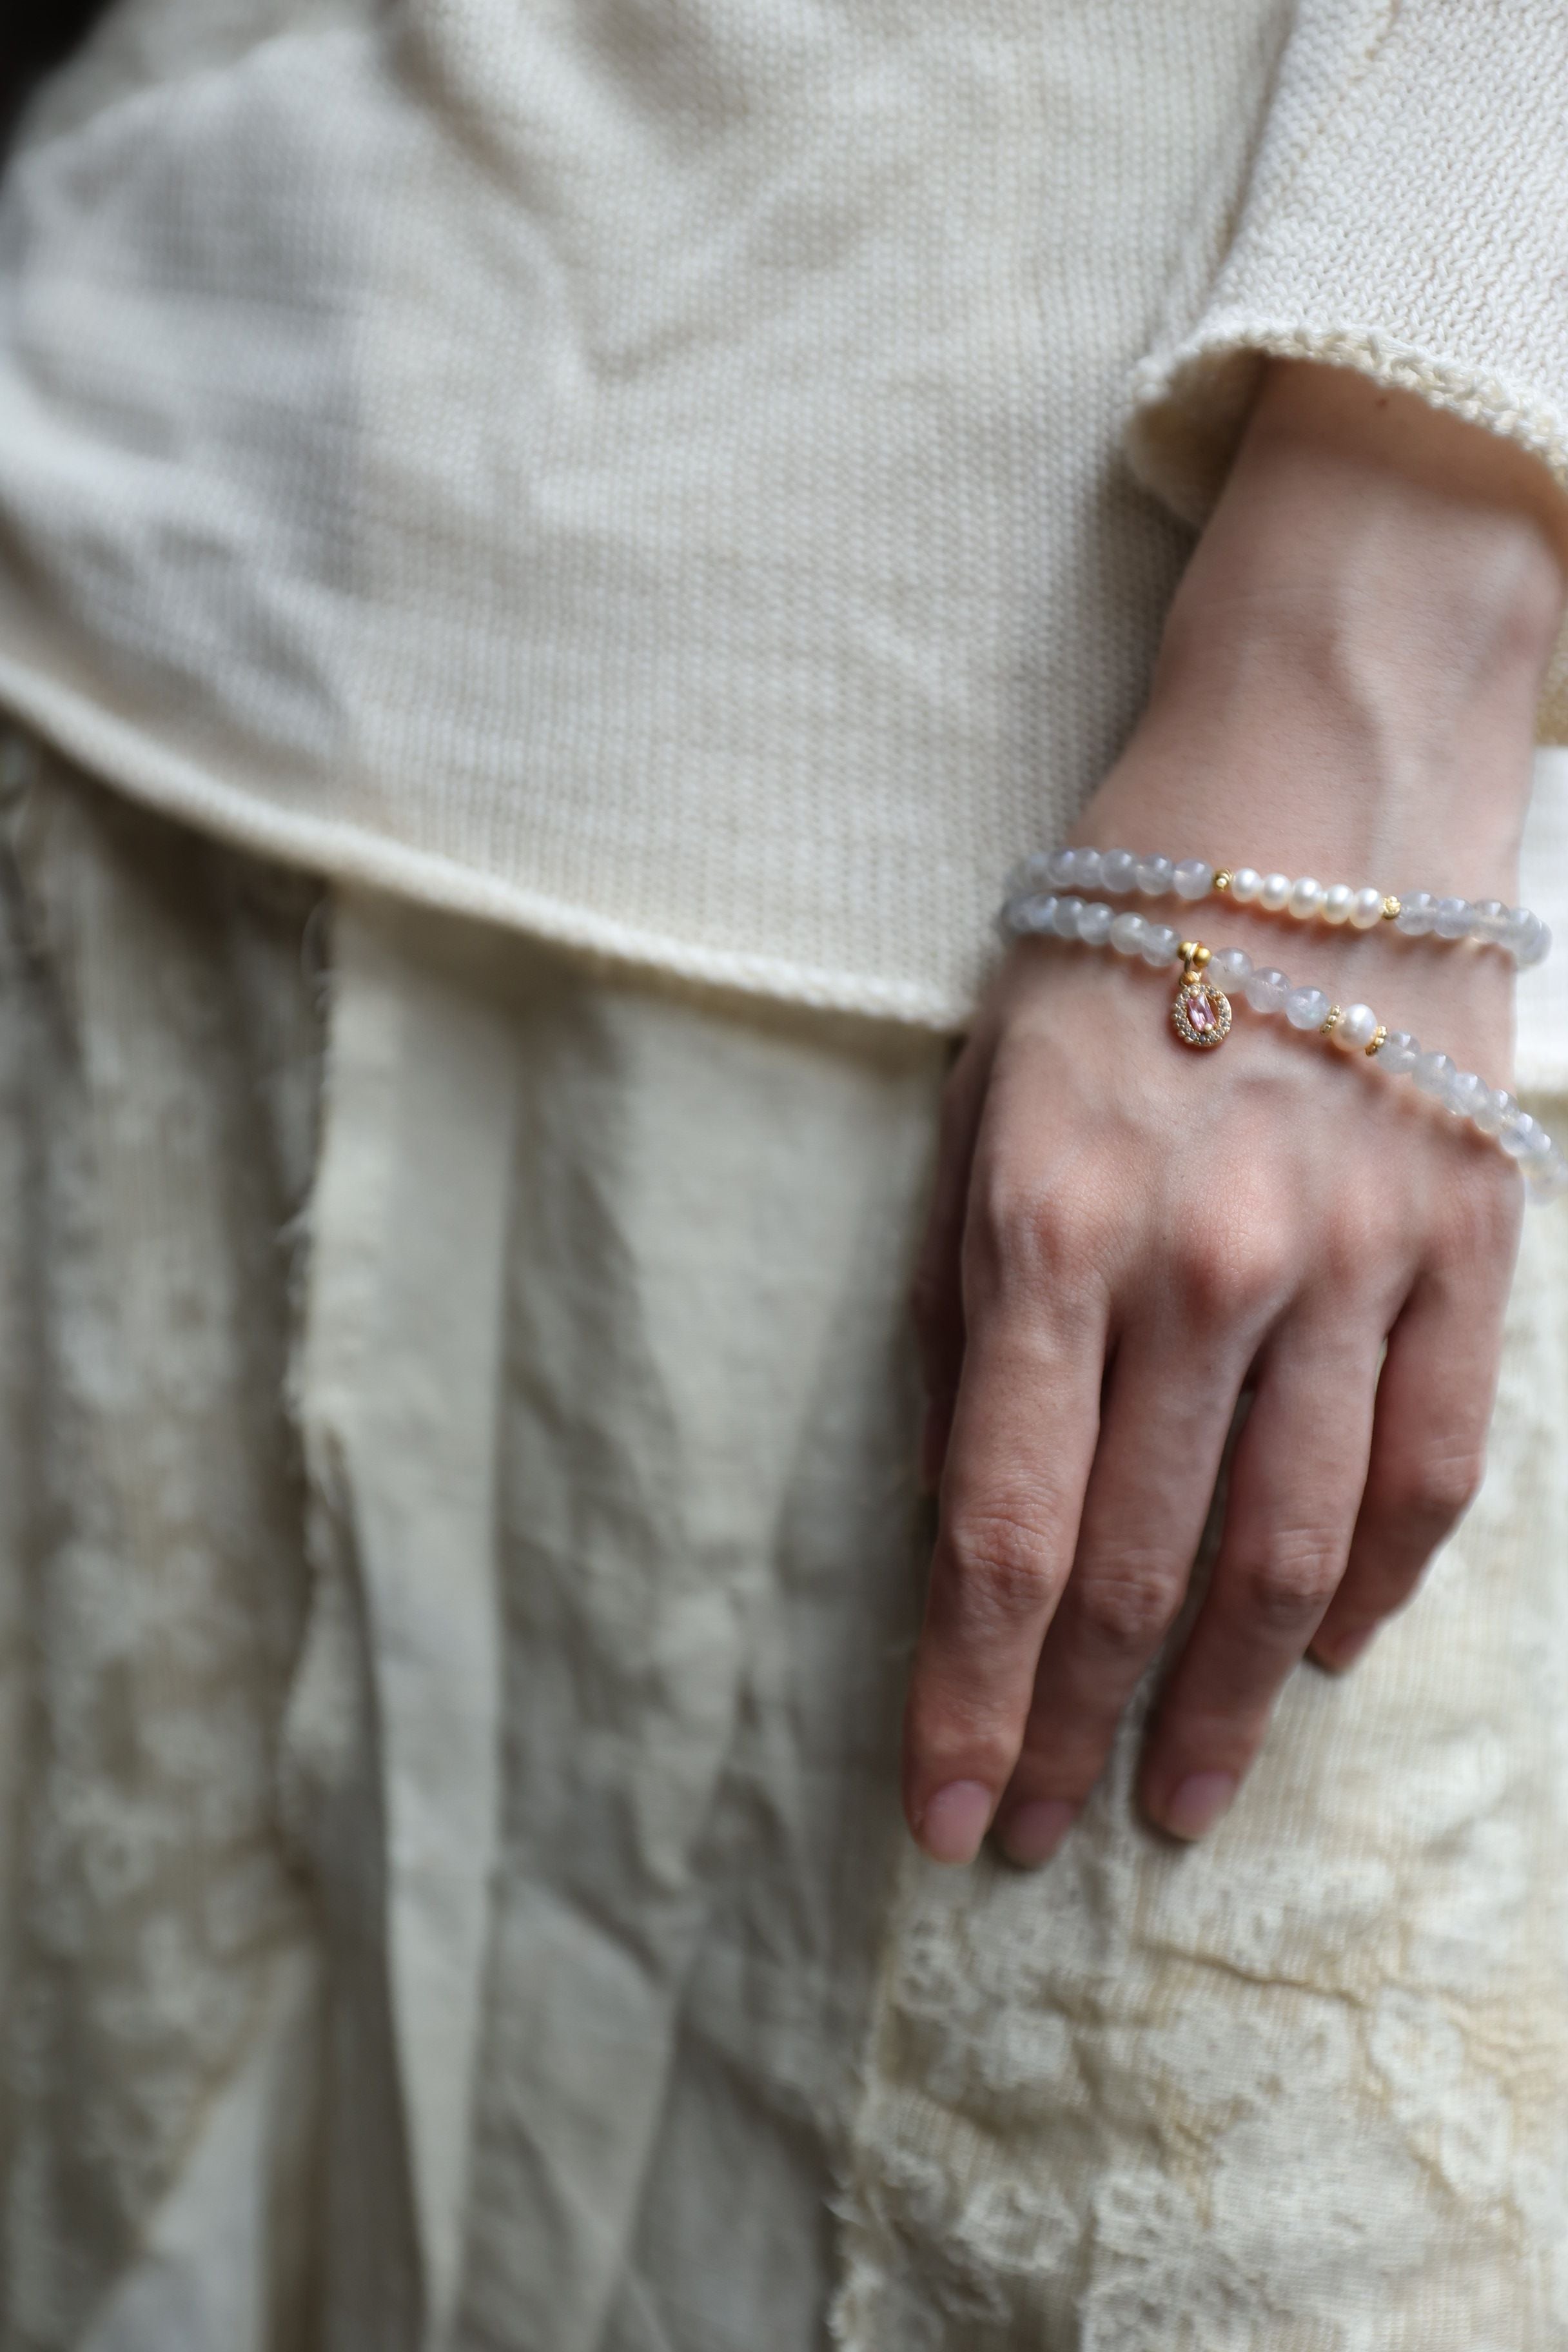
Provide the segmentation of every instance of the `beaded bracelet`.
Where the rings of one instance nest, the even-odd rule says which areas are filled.
[[[1542,961],[1551,946],[1551,934],[1545,923],[1529,909],[1418,891],[1402,898],[1372,887],[1323,886],[1311,877],[1292,878],[1282,873],[1262,874],[1251,867],[1215,867],[1205,861],[1086,848],[1061,848],[1026,858],[1015,873],[1014,888],[1104,890],[1114,896],[1176,897],[1194,903],[1215,893],[1297,919],[1366,929],[1389,920],[1408,937],[1434,936],[1447,941],[1472,940],[1503,948],[1522,969]]]
[[[1207,1051],[1223,1044],[1232,1026],[1232,1004],[1220,982],[1239,990],[1251,1010],[1267,1016],[1281,1012],[1292,1028],[1319,1032],[1344,1051],[1361,1050],[1391,1076],[1410,1075],[1415,1086],[1456,1118],[1463,1118],[1521,1165],[1531,1199],[1545,1201],[1568,1188],[1568,1158],[1510,1094],[1491,1088],[1475,1072],[1459,1072],[1447,1054],[1424,1050],[1413,1034],[1387,1029],[1366,1003],[1338,1006],[1321,987],[1294,985],[1276,968],[1255,969],[1246,951],[1236,946],[1213,951],[1197,940],[1179,939],[1175,929],[1102,902],[1026,892],[1008,898],[1000,926],[1010,936],[1049,936],[1139,956],[1155,971],[1182,967],[1170,1017],[1178,1038],[1190,1046]]]

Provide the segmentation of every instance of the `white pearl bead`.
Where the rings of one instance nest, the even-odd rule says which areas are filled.
[[[1167,895],[1171,891],[1174,869],[1173,861],[1167,856],[1155,856],[1139,858],[1136,868],[1138,887],[1144,896],[1157,897]]]
[[[1447,1054],[1430,1051],[1418,1055],[1414,1063],[1412,1072],[1414,1082],[1419,1090],[1440,1100],[1445,1097],[1452,1079],[1457,1073],[1456,1066]]]
[[[1286,975],[1272,967],[1250,972],[1244,983],[1244,992],[1247,1003],[1254,1011],[1263,1014],[1278,1013],[1285,1004],[1289,987]]]
[[[1431,892],[1418,891],[1402,899],[1401,912],[1396,920],[1396,929],[1408,937],[1420,937],[1429,934],[1433,927],[1437,901]]]
[[[1246,904],[1257,899],[1262,886],[1262,877],[1258,870],[1248,866],[1234,869],[1229,893],[1237,902]]]
[[[1114,908],[1102,902],[1092,902],[1084,906],[1079,919],[1079,936],[1086,944],[1098,947],[1106,943],[1114,918]]]
[[[1119,915],[1113,920],[1109,933],[1110,946],[1121,954],[1131,956],[1139,953],[1147,927],[1144,918],[1129,910]]]
[[[1323,919],[1331,925],[1343,925],[1349,919],[1354,896],[1352,887],[1342,883],[1327,889],[1324,895],[1322,909]]]
[[[1418,1040],[1410,1033],[1392,1030],[1385,1038],[1375,1057],[1377,1066],[1392,1076],[1404,1076],[1411,1072],[1422,1050]]]
[[[1233,946],[1215,951],[1209,968],[1224,986],[1236,986],[1246,981],[1252,970],[1251,960],[1245,950]]]
[[[1435,919],[1435,928],[1438,936],[1446,940],[1453,940],[1464,938],[1469,929],[1470,912],[1469,902],[1462,898],[1446,897],[1438,899]]]
[[[1294,1027],[1302,1031],[1320,1030],[1331,1008],[1330,999],[1321,988],[1305,986],[1292,989],[1286,997],[1284,1006],[1287,1020]]]
[[[1363,1003],[1356,1003],[1344,1009],[1341,1020],[1331,1034],[1332,1042],[1345,1051],[1365,1048],[1370,1044],[1378,1025],[1376,1015],[1370,1006]]]
[[[1292,884],[1288,902],[1289,910],[1292,917],[1303,920],[1316,918],[1321,912],[1326,894],[1323,887],[1312,877],[1300,877]]]
[[[1258,895],[1259,904],[1268,911],[1281,911],[1288,903],[1292,887],[1289,877],[1277,872],[1266,876],[1263,879]]]
[[[1367,929],[1375,925],[1382,918],[1384,895],[1372,886],[1365,886],[1354,891],[1349,919],[1352,927],[1360,929]]]
[[[1212,888],[1215,868],[1203,861],[1193,859],[1181,861],[1173,868],[1173,884],[1176,895],[1184,900],[1196,900],[1206,897]]]
[[[1137,861],[1132,853],[1123,849],[1113,849],[1101,854],[1101,887],[1114,896],[1126,895],[1135,887]]]

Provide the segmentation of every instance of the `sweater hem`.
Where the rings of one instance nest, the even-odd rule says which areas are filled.
[[[347,822],[284,810],[255,793],[216,782],[206,772],[161,750],[134,730],[0,655],[0,712],[105,788],[251,856],[310,872],[342,888],[363,888],[517,931],[587,958],[708,987],[830,1013],[862,1016],[942,1034],[960,1034],[973,1018],[973,1004],[930,986],[670,936]]]

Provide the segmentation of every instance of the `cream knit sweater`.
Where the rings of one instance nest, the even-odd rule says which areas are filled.
[[[1188,533],[1215,491],[1263,352],[1312,353],[1405,385],[1524,445],[1568,487],[1568,13],[1554,0],[124,0],[36,108],[0,205],[0,702],[113,784],[257,850],[707,980],[942,1026],[961,1021],[984,970],[1002,869],[1068,822],[1135,718]],[[1568,732],[1568,665],[1558,664],[1544,731]]]

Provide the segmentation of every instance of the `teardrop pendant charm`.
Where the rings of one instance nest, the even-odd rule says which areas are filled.
[[[1184,970],[1172,1007],[1172,1021],[1177,1034],[1184,1043],[1204,1050],[1222,1045],[1231,1027],[1232,1009],[1226,994],[1202,975],[1210,960],[1209,950],[1196,942],[1182,942]]]

